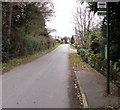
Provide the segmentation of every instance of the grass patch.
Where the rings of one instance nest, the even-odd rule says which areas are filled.
[[[56,44],[55,46],[49,49],[39,52],[36,53],[32,55],[25,57],[11,60],[7,63],[3,63],[0,65],[0,69],[4,69],[9,68],[16,65],[20,64],[24,62],[30,61],[36,58],[38,58],[38,57],[47,53],[58,47],[60,44]]]
[[[71,50],[72,49],[77,49],[72,45],[70,45]]]
[[[91,67],[89,65],[84,62],[80,56],[76,53],[71,53],[69,57],[70,57],[70,62],[71,66],[78,67],[83,66],[87,67],[85,66],[89,67],[87,66]]]

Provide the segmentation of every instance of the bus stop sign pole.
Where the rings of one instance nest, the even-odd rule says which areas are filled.
[[[98,7],[97,5],[98,9],[98,15],[101,16],[106,16],[107,20],[107,33],[106,31],[107,39],[107,45],[105,45],[105,57],[107,64],[106,68],[107,78],[107,85],[106,83],[107,87],[106,90],[107,94],[110,94],[110,69],[109,71],[110,67],[110,42],[109,44],[110,39],[109,28],[109,2],[98,2]]]
[[[109,2],[107,2],[107,17],[106,15],[107,19],[107,94],[110,94],[110,40],[109,27]]]

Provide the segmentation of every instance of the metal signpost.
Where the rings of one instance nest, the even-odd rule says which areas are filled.
[[[107,74],[107,93],[110,94],[110,73],[109,69],[110,65],[110,61],[109,56],[110,58],[109,54],[110,56],[109,52],[110,54],[109,49],[110,51],[110,47],[109,44],[110,46],[109,41],[109,2],[98,2],[98,7],[97,5],[98,9],[98,15],[102,16],[106,16],[107,20],[107,34],[106,32],[107,36],[107,45],[105,47],[105,58],[107,61],[107,68],[106,66]]]

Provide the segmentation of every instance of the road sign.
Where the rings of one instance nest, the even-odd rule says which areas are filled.
[[[97,6],[98,10],[98,15],[101,16],[105,16],[106,14],[107,7],[106,2],[98,2]]]
[[[106,11],[99,11],[97,12],[99,16],[106,16]]]
[[[97,7],[101,9],[106,9],[107,7],[106,2],[98,2],[97,6],[98,5]]]

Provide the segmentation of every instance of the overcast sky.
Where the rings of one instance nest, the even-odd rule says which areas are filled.
[[[71,37],[74,33],[74,26],[72,22],[73,22],[73,17],[72,12],[74,12],[75,6],[75,1],[77,0],[52,0],[54,4],[55,11],[55,15],[56,17],[49,23],[47,23],[48,27],[52,29],[56,29],[57,31],[57,36],[63,37],[66,36]],[[53,35],[55,35],[54,33]]]

